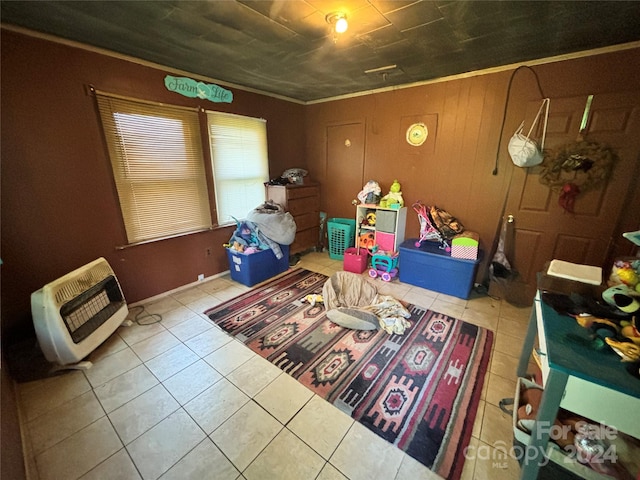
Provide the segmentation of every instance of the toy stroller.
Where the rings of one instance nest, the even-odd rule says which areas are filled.
[[[429,207],[424,205],[419,202],[413,204],[413,210],[417,213],[420,224],[420,238],[414,245],[419,248],[424,240],[436,241],[440,243],[440,249],[444,249],[445,251],[450,252],[451,248],[448,242],[435,225],[429,212]]]

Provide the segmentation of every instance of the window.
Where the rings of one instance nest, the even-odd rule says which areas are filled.
[[[249,212],[263,203],[265,198],[265,189],[264,184],[268,179],[268,162],[266,124],[266,120],[218,112],[207,112],[217,211],[217,220],[220,225],[232,223],[237,219],[245,218]]]
[[[131,100],[100,93],[96,94],[128,240],[132,244],[203,230],[211,227],[211,213],[207,188],[202,150],[202,141],[197,110]]]

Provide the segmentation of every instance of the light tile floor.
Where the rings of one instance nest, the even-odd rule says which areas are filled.
[[[111,479],[244,479],[248,480],[365,479],[434,479],[439,477],[316,395],[218,328],[202,312],[248,289],[224,275],[145,302],[146,312],[161,314],[162,322],[121,328],[90,356],[93,368],[17,385],[29,478],[34,480]],[[374,279],[379,291],[496,331],[490,367],[467,455],[464,459],[463,480],[495,480],[519,478],[519,468],[515,459],[505,457],[501,450],[512,446],[511,418],[498,408],[499,399],[514,396],[517,363],[530,312],[489,297],[474,296],[467,301],[398,282],[387,283]],[[330,259],[326,253],[312,253],[303,256],[299,266],[328,275],[342,269],[342,262]]]

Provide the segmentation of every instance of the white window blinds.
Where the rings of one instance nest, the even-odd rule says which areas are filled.
[[[149,103],[97,93],[97,99],[110,156],[129,244],[173,236],[210,228],[211,217],[204,165],[198,115],[197,110]]]
[[[265,201],[265,189],[264,184],[268,179],[268,161],[266,123],[265,119],[260,119],[218,112],[207,112],[216,199],[218,222],[221,225],[233,223],[235,218],[239,220],[245,218],[250,211],[259,206]]]

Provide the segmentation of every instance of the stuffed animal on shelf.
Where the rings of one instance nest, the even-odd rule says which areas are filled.
[[[592,332],[599,341],[603,340],[614,351],[620,356],[623,362],[640,362],[640,322],[637,315],[633,316],[630,320],[622,320],[618,322],[593,316],[588,314],[574,315],[578,324]]]
[[[397,179],[395,179],[390,188],[390,192],[386,195],[380,200],[380,206],[384,208],[400,208],[404,206],[404,202],[401,190],[401,186]]]

